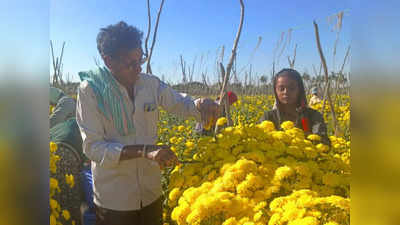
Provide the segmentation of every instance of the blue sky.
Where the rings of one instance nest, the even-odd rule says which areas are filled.
[[[293,47],[297,42],[297,58],[295,68],[302,72],[306,70],[313,75],[312,65],[319,66],[320,61],[316,46],[314,30],[312,22],[315,18],[320,27],[320,35],[324,53],[331,71],[333,63],[333,46],[336,34],[328,23],[327,17],[345,9],[345,15],[337,49],[336,68],[342,63],[346,49],[351,40],[350,33],[351,9],[348,1],[277,1],[245,0],[245,18],[242,33],[239,44],[237,62],[240,70],[251,63],[255,73],[259,75],[264,74],[270,75],[274,49],[281,33],[293,27],[291,43],[281,55],[278,68],[288,67],[287,56],[293,54]],[[179,64],[179,58],[181,54],[190,65],[196,57],[197,61],[194,79],[199,81],[201,72],[207,71],[208,76],[211,81],[216,81],[215,66],[216,51],[224,44],[225,48],[225,65],[228,61],[239,22],[240,14],[240,5],[238,0],[199,0],[195,1],[181,0],[166,0],[161,17],[152,60],[153,73],[159,77],[164,76],[167,81],[176,82],[182,80]],[[69,74],[71,80],[78,81],[78,71],[95,69],[94,57],[101,60],[96,47],[96,37],[99,29],[110,24],[114,24],[122,20],[137,27],[146,34],[147,30],[147,11],[146,0],[135,1],[129,0],[114,1],[96,0],[79,1],[75,0],[50,0],[50,7],[49,28],[50,38],[54,43],[56,55],[61,51],[62,41],[66,42],[64,53],[63,68],[64,74]],[[152,19],[152,29],[154,27],[160,0],[150,0]],[[260,35],[263,41],[252,58],[251,56]],[[199,66],[202,55],[204,60],[203,66]]]

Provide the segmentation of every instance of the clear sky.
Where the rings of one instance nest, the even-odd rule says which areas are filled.
[[[342,27],[337,48],[336,69],[342,64],[346,49],[350,42],[350,24],[352,12],[348,1],[339,0],[333,1],[314,1],[308,0],[284,1],[244,0],[245,8],[245,15],[243,28],[238,47],[238,69],[246,68],[251,62],[254,73],[270,75],[274,49],[278,40],[283,32],[293,27],[291,42],[280,58],[278,68],[288,67],[287,56],[293,54],[294,46],[297,42],[297,56],[295,68],[302,72],[306,70],[313,75],[312,65],[319,66],[320,62],[315,40],[313,23],[314,18],[319,25],[322,45],[329,69],[332,70],[333,62],[333,47],[336,35],[328,21],[328,17],[345,10]],[[216,81],[215,64],[217,49],[225,45],[225,66],[228,61],[240,19],[240,7],[239,0],[166,0],[162,12],[152,60],[153,73],[161,78],[164,74],[166,81],[175,82],[182,80],[179,64],[179,58],[181,54],[190,65],[196,57],[197,61],[194,78],[199,81],[201,72],[207,71],[208,76],[211,81]],[[123,0],[119,1],[89,0],[82,1],[74,0],[50,0],[50,38],[54,43],[56,56],[60,54],[62,42],[66,42],[64,53],[63,66],[64,74],[70,74],[70,80],[78,81],[78,71],[95,69],[94,57],[101,60],[96,47],[96,37],[100,28],[123,20],[143,31],[146,37],[147,27],[147,11],[146,0]],[[150,0],[152,19],[152,28],[154,28],[160,0]],[[258,50],[252,54],[260,35],[263,41]],[[199,65],[201,56],[204,60],[202,66]],[[243,80],[243,72],[239,78]]]

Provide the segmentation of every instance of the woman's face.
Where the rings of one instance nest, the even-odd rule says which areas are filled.
[[[300,94],[300,89],[296,81],[288,76],[283,74],[277,79],[276,88],[275,90],[279,101],[281,104],[290,105],[297,105],[299,96]]]

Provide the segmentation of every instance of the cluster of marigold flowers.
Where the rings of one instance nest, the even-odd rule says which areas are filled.
[[[256,96],[240,96],[238,101],[233,104],[231,108],[232,119],[235,125],[248,125],[252,123],[257,123],[263,115],[265,111],[269,111],[274,103],[275,99],[273,95],[264,96],[258,95]]]
[[[242,224],[291,224],[349,224],[349,181],[351,172],[349,163],[350,151],[349,143],[340,138],[331,137],[332,147],[319,143],[320,137],[316,135],[305,136],[302,130],[295,128],[292,122],[283,122],[284,131],[276,131],[271,121],[265,121],[259,124],[241,125],[226,128],[214,137],[206,137],[193,138],[184,126],[172,128],[176,130],[175,136],[169,135],[169,143],[182,159],[193,163],[180,164],[166,174],[168,180],[166,188],[167,204],[164,208],[164,220],[174,224],[221,224],[225,225]],[[216,122],[222,124],[226,122],[226,118],[221,118]]]
[[[57,195],[61,194],[62,191],[59,186],[59,182],[54,176],[57,172],[57,164],[60,160],[60,157],[55,153],[58,149],[58,145],[54,142],[50,142],[50,163],[49,161],[50,178],[49,182],[50,188],[49,196],[50,202],[49,200],[50,208],[50,225],[60,225],[69,223],[73,225],[77,223],[71,219],[70,211],[63,209],[59,202],[54,198]],[[73,188],[75,184],[73,175],[65,174],[65,180],[69,187]]]
[[[350,97],[347,95],[338,95],[331,99],[335,100],[333,104],[334,104],[334,109],[339,128],[341,132],[344,136],[349,137],[350,135]],[[312,108],[320,112],[321,112],[323,107],[324,107],[323,115],[324,117],[325,122],[328,124],[328,128],[333,128],[333,120],[330,105],[328,101],[325,102],[325,107],[322,100],[320,103],[317,103],[313,105],[311,105],[311,109]],[[329,130],[333,131],[333,129]]]

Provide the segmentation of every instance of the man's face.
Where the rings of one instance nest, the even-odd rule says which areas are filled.
[[[140,48],[136,49],[125,52],[121,52],[118,57],[112,58],[106,57],[105,62],[106,64],[117,79],[120,82],[124,85],[128,85],[130,86],[134,84],[139,77],[141,70],[141,65],[144,63],[142,50]]]

